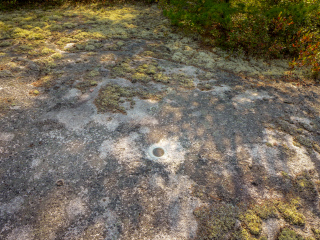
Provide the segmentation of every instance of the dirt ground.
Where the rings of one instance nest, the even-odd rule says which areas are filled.
[[[312,82],[301,86],[300,81],[286,81],[290,72],[285,61],[266,61],[231,55],[218,49],[203,49],[195,36],[187,37],[174,30],[156,6],[124,6],[101,8],[81,6],[47,10],[21,11],[0,14],[0,239],[12,240],[53,239],[73,240],[150,239],[313,239],[320,240],[320,123],[320,86]]]

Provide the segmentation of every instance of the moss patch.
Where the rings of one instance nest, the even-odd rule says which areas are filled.
[[[42,87],[46,89],[48,89],[52,87],[56,84],[56,78],[52,75],[46,75],[48,76],[44,76],[39,79],[35,82],[32,83],[33,86],[38,87]]]
[[[95,100],[94,102],[97,108],[98,108],[98,112],[105,112],[109,111],[114,112],[119,112],[124,113],[126,112],[124,107],[120,105],[122,103],[126,101],[130,102],[131,106],[133,106],[133,99],[134,93],[130,88],[122,87],[119,86],[114,84],[109,84],[100,89],[99,95]]]
[[[202,91],[208,91],[212,89],[214,84],[212,83],[208,83],[208,82],[206,83],[201,83],[197,84],[197,88],[201,90]]]
[[[310,175],[307,171],[306,171],[302,173],[297,175],[292,181],[293,181],[293,184],[297,192],[299,193],[300,197],[310,202],[316,202],[318,198],[318,193],[316,183],[315,181],[314,183]]]
[[[98,96],[94,102],[99,112],[114,112],[114,113],[118,112],[126,114],[126,110],[121,104],[129,101],[131,109],[134,106],[135,102],[132,97],[138,97],[142,99],[146,99],[161,100],[162,98],[162,93],[157,93],[150,91],[141,90],[137,90],[127,87],[122,87],[118,85],[114,84],[109,84],[101,88]]]
[[[191,89],[195,88],[194,81],[193,77],[187,76],[189,75],[184,74],[180,73],[182,74],[173,74],[171,77],[171,78],[174,83],[178,84],[179,87],[188,88],[186,89]]]
[[[304,215],[298,212],[297,208],[299,204],[299,200],[295,199],[293,199],[290,203],[286,203],[279,201],[276,204],[276,206],[279,211],[284,219],[289,223],[293,225],[304,226],[305,224],[305,219]]]
[[[159,67],[157,62],[155,61],[150,61],[148,60],[142,63],[136,62],[129,59],[125,59],[117,64],[117,65],[111,68],[111,73],[112,77],[121,77],[126,78],[132,81],[133,82],[138,82],[147,83],[151,81],[166,83],[170,82],[169,81],[169,77],[168,77],[162,73],[163,69]]]
[[[283,228],[285,229],[282,229],[279,235],[278,240],[304,240],[304,238],[300,235],[298,234],[294,231],[288,228]]]
[[[316,240],[320,240],[320,229],[312,228],[312,231]]]
[[[93,87],[97,86],[98,82],[97,84],[97,81],[91,80],[93,81],[84,81],[77,84],[76,87],[84,93],[89,89]]]
[[[262,221],[260,217],[252,210],[248,210],[245,214],[241,215],[240,215],[239,219],[244,223],[251,234],[256,235],[260,235],[260,234],[262,230]]]
[[[198,235],[199,239],[223,239],[227,236],[229,232],[233,230],[236,222],[236,218],[238,214],[238,209],[230,204],[220,204],[222,205],[211,207],[213,208],[205,207],[201,207],[195,210],[194,213],[199,222]]]
[[[256,205],[253,210],[259,217],[266,220],[267,219],[271,218],[275,218],[279,217],[279,215],[277,209],[271,201],[264,202],[266,203]]]

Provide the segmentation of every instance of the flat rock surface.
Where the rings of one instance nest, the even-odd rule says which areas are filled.
[[[10,58],[2,62],[4,67],[0,79],[0,239],[42,240],[65,239],[246,239],[264,237],[276,240],[280,230],[287,227],[306,237],[315,237],[315,230],[320,228],[320,207],[319,203],[320,175],[320,89],[319,85],[302,86],[274,79],[264,80],[260,77],[238,73],[214,64],[210,66],[183,62],[180,58],[190,59],[183,51],[178,53],[166,46],[171,40],[187,42],[183,36],[150,35],[148,31],[154,30],[156,26],[150,25],[142,32],[132,33],[129,26],[122,31],[120,25],[109,38],[69,51],[55,44],[52,48],[61,54],[50,68],[25,54],[15,52],[8,46],[1,48]],[[271,201],[275,204],[277,215],[263,218],[254,207]],[[295,198],[299,203],[290,208],[296,214],[302,214],[303,222],[295,222],[293,214],[289,218],[281,204],[288,204]],[[253,212],[257,218],[259,233],[255,233],[250,224],[249,214]],[[231,209],[236,215],[225,213],[232,219],[228,222],[218,209]],[[149,12],[153,13],[159,11],[154,7],[142,9],[146,20]],[[160,157],[153,154],[155,148],[163,149]],[[130,20],[139,27],[138,17],[131,16]],[[206,213],[198,214],[202,209],[209,209]],[[248,233],[247,238],[237,234]]]

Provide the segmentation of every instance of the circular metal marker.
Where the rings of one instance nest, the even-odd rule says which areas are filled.
[[[154,148],[152,152],[154,156],[158,157],[162,157],[165,153],[164,149],[159,147],[155,148]]]

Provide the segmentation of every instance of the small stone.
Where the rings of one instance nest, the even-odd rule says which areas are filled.
[[[237,230],[241,228],[241,222],[238,220],[236,220],[235,224],[235,228],[234,226],[235,230]]]
[[[61,179],[56,182],[56,186],[58,186],[59,187],[64,185],[64,181],[65,180]]]

